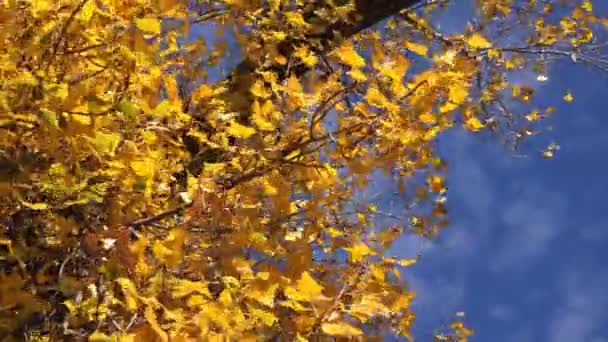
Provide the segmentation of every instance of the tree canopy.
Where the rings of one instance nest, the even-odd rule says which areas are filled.
[[[420,259],[401,259],[393,255],[393,244],[406,234],[433,238],[447,227],[447,163],[436,151],[436,139],[447,129],[463,129],[497,139],[510,151],[539,151],[541,156],[553,157],[557,144],[540,147],[529,139],[551,128],[543,123],[556,109],[534,107],[535,82],[546,82],[551,61],[562,58],[604,71],[608,70],[605,38],[608,19],[596,16],[590,0],[476,0],[472,17],[462,32],[445,32],[434,18],[457,1],[443,0],[195,0],[14,0],[0,2],[0,335],[7,341],[89,340],[93,341],[312,340],[398,336],[410,338],[415,315],[410,306],[416,295],[407,282],[408,267]],[[394,179],[404,208],[398,213],[382,211],[382,204],[360,199],[378,171]],[[459,319],[434,337],[439,341],[464,341],[474,332]],[[534,82],[522,83],[515,75],[533,75]],[[561,101],[572,102],[575,94],[566,93]]]

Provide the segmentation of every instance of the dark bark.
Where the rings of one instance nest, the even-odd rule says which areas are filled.
[[[342,41],[361,31],[366,29],[393,15],[397,15],[401,10],[409,8],[426,0],[355,0],[356,9],[348,21],[340,21],[329,24],[323,30],[312,33],[299,40],[290,38],[280,44],[277,49],[283,56],[290,56],[300,44],[306,44],[314,48],[317,53],[321,56],[330,52]],[[235,67],[227,81],[227,91],[223,97],[228,112],[239,113],[238,120],[243,124],[249,125],[250,110],[253,100],[250,89],[255,79],[255,73],[260,67],[256,62],[249,59],[244,59]],[[274,64],[265,68],[276,73],[279,83],[291,75],[301,76],[310,71],[309,67],[303,64],[291,66],[287,75],[287,67],[279,64]],[[318,19],[314,11],[320,7],[326,6],[326,1],[319,0],[318,3],[310,2],[302,9],[304,18],[310,23]],[[193,153],[193,158],[187,168],[192,172],[200,172],[202,163],[213,161],[199,156],[200,152],[195,147],[197,153]],[[204,121],[204,109],[201,113],[196,114]]]

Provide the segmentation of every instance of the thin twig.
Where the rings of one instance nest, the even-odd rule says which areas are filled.
[[[314,328],[310,331],[308,335],[309,337],[313,334],[317,332],[322,326],[325,323],[330,319],[332,315],[339,307],[343,297],[355,287],[358,283],[360,278],[364,271],[364,267],[358,266],[356,270],[357,272],[351,280],[344,283],[339,293],[334,299],[331,307],[327,310],[324,313],[316,323]]]
[[[128,224],[129,227],[135,229],[145,225],[151,224],[167,217],[178,213],[192,205],[192,202],[183,204],[175,208],[169,209],[155,215],[148,217],[143,218],[132,222],[132,223]]]
[[[125,326],[125,331],[128,331],[135,323],[138,315],[136,312],[132,317],[130,321],[126,327]]]
[[[418,3],[408,8],[405,12],[414,12],[424,7],[428,7],[434,5],[444,5],[448,4],[451,0],[427,0]]]
[[[48,59],[48,61],[45,67],[45,71],[49,68],[57,54],[59,47],[64,40],[66,34],[69,27],[77,14],[82,10],[84,6],[89,0],[82,0],[70,14],[64,25],[61,29],[59,36],[53,45],[51,52],[51,55]]]
[[[67,256],[61,264],[59,270],[58,274],[58,278],[60,281],[63,277],[64,271],[67,264],[75,255],[75,253],[71,253],[71,254]]]

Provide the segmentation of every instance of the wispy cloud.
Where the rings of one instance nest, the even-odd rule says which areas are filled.
[[[515,318],[515,314],[514,310],[507,306],[501,304],[497,304],[492,306],[491,306],[488,313],[493,318],[502,321],[509,321]]]
[[[532,342],[537,341],[534,339],[534,335],[532,329],[531,329],[527,327],[523,328],[520,328],[506,338],[506,341],[511,342]]]
[[[579,235],[582,240],[586,242],[596,243],[600,243],[605,244],[608,239],[608,221],[604,219],[595,220],[600,222],[598,223],[592,224],[584,226],[580,230]]]
[[[584,271],[566,273],[559,280],[559,296],[562,300],[558,307],[554,312],[546,333],[548,341],[559,342],[584,341],[602,341],[602,336],[599,335],[599,329],[604,328],[605,320],[608,310],[608,293],[606,289],[608,285],[608,274],[598,274],[588,269]]]
[[[552,242],[565,228],[561,222],[562,216],[566,207],[564,197],[560,194],[543,191],[536,189],[525,190],[525,192],[503,211],[502,220],[506,229],[503,234],[499,234],[496,240],[497,250],[490,260],[490,269],[495,272],[501,272],[514,267],[521,269],[530,266],[535,259],[544,255]]]

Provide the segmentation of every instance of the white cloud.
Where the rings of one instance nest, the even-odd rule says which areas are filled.
[[[501,272],[511,268],[529,265],[536,259],[545,254],[551,243],[565,227],[561,224],[561,220],[565,207],[564,203],[565,199],[560,195],[556,193],[547,192],[536,189],[529,189],[503,212],[502,219],[507,229],[502,237],[497,239],[498,249],[490,258],[490,269],[495,272]]]
[[[401,237],[395,242],[394,247],[390,250],[389,254],[393,255],[400,258],[414,258],[420,256],[424,258],[435,249],[435,246],[430,240],[413,235],[406,235]]]
[[[593,323],[590,317],[584,313],[576,312],[565,312],[558,315],[553,321],[550,326],[548,334],[550,341],[558,342],[587,341],[593,329]]]
[[[506,339],[507,341],[512,342],[531,342],[535,341],[533,333],[531,329],[529,328],[520,328],[520,329],[516,331]]]
[[[501,321],[507,321],[512,320],[515,316],[515,312],[510,308],[504,305],[498,304],[490,307],[489,311],[489,315],[494,318]]]
[[[608,222],[604,222],[602,223],[589,225],[582,227],[579,233],[581,239],[586,242],[604,243],[608,238]]]
[[[586,341],[602,341],[601,336],[596,336],[597,330],[601,328],[608,311],[608,294],[605,290],[608,286],[608,274],[598,274],[592,270],[575,272],[571,271],[559,280],[559,296],[562,300],[558,308],[554,313],[547,330],[548,340],[555,342]]]

